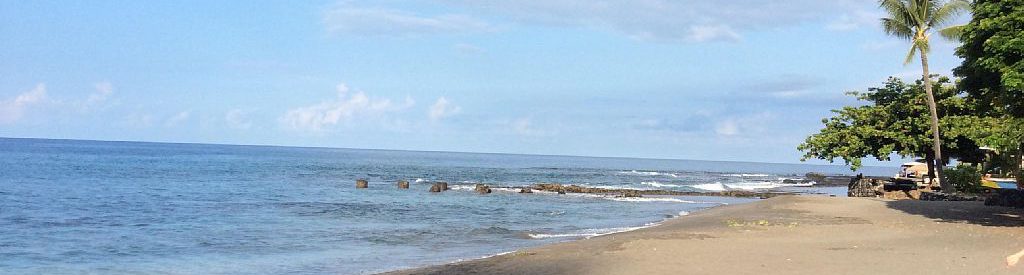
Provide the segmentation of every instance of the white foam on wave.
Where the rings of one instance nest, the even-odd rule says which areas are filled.
[[[669,187],[669,188],[674,187],[681,187],[680,185],[660,183],[656,181],[645,181],[640,183],[643,185],[646,185],[660,188],[664,188]]]
[[[628,202],[672,202],[679,203],[702,204],[711,204],[706,202],[701,202],[679,199],[680,198],[664,197],[606,197],[606,199],[615,201]]]
[[[421,183],[427,181],[421,178],[418,178],[413,182],[417,183]]]
[[[658,223],[649,223],[642,226],[630,227],[609,228],[593,229],[586,229],[570,233],[552,234],[546,234],[540,233],[528,234],[529,237],[535,239],[558,238],[577,238],[581,237],[587,239],[599,236],[617,233],[627,232],[650,227],[657,225]]]
[[[667,176],[672,177],[677,179],[678,175],[671,173],[664,173],[652,171],[642,171],[632,170],[630,171],[622,171],[618,173],[621,174],[633,175],[646,176]]]
[[[656,226],[661,224],[668,219],[664,220],[645,224],[641,226],[629,227],[606,228],[592,229],[585,229],[569,233],[554,233],[550,234],[538,233],[528,234],[529,237],[535,239],[558,238],[577,238],[581,237],[587,239],[599,236],[632,231]],[[679,217],[689,215],[690,213],[686,211],[680,211],[676,217]]]
[[[736,177],[768,177],[772,175],[767,174],[750,174],[742,173],[740,174],[725,174],[725,176]]]
[[[724,184],[719,182],[694,185],[689,186],[691,187],[709,191],[721,191],[738,190],[749,191],[761,189],[771,189],[783,187],[809,187],[814,185],[814,182],[804,183],[788,183],[765,181],[760,182],[750,182],[728,183]]]

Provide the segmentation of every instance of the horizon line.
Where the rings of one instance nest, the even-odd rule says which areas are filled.
[[[69,141],[110,142],[139,143],[165,144],[196,145],[236,146],[249,147],[276,147],[289,148],[322,149],[362,150],[375,151],[401,151],[410,152],[443,153],[480,154],[555,157],[603,158],[610,159],[664,160],[665,161],[696,161],[717,162],[740,163],[751,163],[785,165],[839,166],[848,167],[848,165],[836,164],[815,164],[800,162],[794,163],[778,162],[756,161],[721,160],[699,159],[673,158],[643,157],[613,156],[576,155],[560,154],[545,154],[523,153],[495,152],[481,152],[434,150],[398,149],[376,148],[361,148],[343,147],[286,145],[276,144],[242,144],[220,143],[192,142],[160,141],[132,140],[77,139],[73,138],[22,137],[18,137],[0,136],[0,139],[46,140]],[[863,165],[862,168],[867,167],[885,168],[889,166],[881,166]],[[855,174],[858,171],[850,171]]]

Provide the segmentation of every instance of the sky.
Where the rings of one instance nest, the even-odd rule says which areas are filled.
[[[817,132],[832,109],[858,103],[843,93],[878,86],[889,76],[919,78],[920,63],[903,64],[909,43],[884,35],[877,20],[884,15],[873,0],[738,0],[734,1],[598,0],[531,0],[509,1],[436,0],[412,1],[0,1],[0,137],[18,137],[332,147],[746,161],[797,163],[802,153],[795,149],[808,135]],[[961,61],[952,53],[957,45],[935,38],[930,56],[932,72],[947,74]]]

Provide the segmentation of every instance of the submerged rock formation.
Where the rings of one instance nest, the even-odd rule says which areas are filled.
[[[732,190],[713,192],[683,191],[661,190],[612,189],[606,188],[585,187],[574,185],[566,185],[551,183],[539,183],[530,187],[533,189],[550,192],[556,192],[560,194],[571,193],[586,193],[595,194],[618,195],[623,194],[628,190],[631,194],[640,195],[659,195],[682,196],[717,196],[734,197],[757,198],[768,198],[783,195],[791,195],[796,193],[786,192],[752,191]]]
[[[532,188],[526,187],[520,189],[519,193],[533,193]]]
[[[368,188],[368,181],[364,179],[360,179],[356,180],[356,188]]]
[[[642,197],[642,194],[640,194],[639,190],[623,190],[621,196],[622,197],[627,198],[631,198]]]
[[[439,183],[436,183],[432,184],[429,190],[429,192],[441,192],[445,190],[443,186]]]
[[[399,180],[397,183],[397,188],[400,189],[408,189],[409,187],[410,186],[408,181],[404,180]]]

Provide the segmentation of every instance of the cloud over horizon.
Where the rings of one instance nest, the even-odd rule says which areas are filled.
[[[403,103],[396,104],[390,99],[380,99],[372,98],[363,91],[352,92],[348,86],[343,83],[336,86],[337,98],[325,100],[317,104],[290,109],[278,120],[292,129],[301,130],[322,131],[331,126],[350,123],[356,118],[372,119],[385,117],[389,114],[410,108],[416,104],[411,97],[406,97]]]

